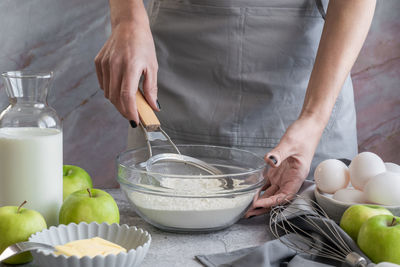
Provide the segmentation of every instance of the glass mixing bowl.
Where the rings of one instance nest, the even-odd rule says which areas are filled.
[[[251,203],[258,189],[264,185],[264,179],[263,174],[267,165],[262,158],[251,152],[233,148],[203,145],[177,145],[182,154],[197,158],[219,169],[223,173],[219,175],[202,174],[194,175],[173,174],[170,169],[168,173],[146,171],[145,164],[149,157],[147,148],[131,150],[121,153],[117,158],[117,178],[122,190],[137,213],[146,221],[154,226],[163,230],[177,232],[208,232],[222,229],[230,226],[241,218]],[[172,152],[170,146],[153,146],[153,155]]]

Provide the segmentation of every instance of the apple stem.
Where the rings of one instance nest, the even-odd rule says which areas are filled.
[[[87,188],[88,194],[89,192],[89,196],[91,199],[92,195],[90,188]]]
[[[394,216],[390,225],[391,226],[395,226],[396,224],[396,219]]]
[[[27,202],[25,199],[22,204],[18,207],[17,212],[18,213],[20,213],[20,210],[23,205],[27,203]]]

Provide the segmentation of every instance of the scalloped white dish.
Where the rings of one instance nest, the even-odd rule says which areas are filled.
[[[353,205],[359,204],[361,203],[348,203],[342,202],[332,198],[332,195],[326,194],[319,191],[317,187],[315,187],[314,193],[316,200],[316,201],[327,214],[327,215],[337,223],[339,223],[343,213],[344,213],[347,208]],[[400,206],[390,206],[382,205],[371,203],[366,203],[362,205],[378,205],[388,209],[389,210],[396,216],[400,216]]]
[[[78,224],[72,223],[67,225],[60,225],[56,227],[53,226],[40,232],[33,234],[29,239],[29,241],[49,244],[54,246],[64,244],[75,240],[92,238],[97,236],[117,244],[125,248],[128,252],[122,252],[115,255],[111,254],[106,256],[100,255],[91,258],[87,256],[80,258],[76,256],[55,255],[54,253],[42,250],[33,251],[32,254],[37,264],[42,267],[118,267],[122,266],[131,267],[139,266],[145,257],[149,248],[151,241],[151,237],[149,233],[139,228],[129,226],[125,224],[124,225],[101,223],[103,224],[93,223],[80,223]]]

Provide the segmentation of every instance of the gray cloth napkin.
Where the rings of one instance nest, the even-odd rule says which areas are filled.
[[[275,239],[267,242],[263,245],[256,247],[242,249],[231,252],[206,255],[197,255],[196,257],[204,266],[211,267],[243,266],[260,267],[277,267],[281,266],[296,267],[304,266],[307,267],[346,266],[346,264],[333,260],[298,252],[288,247],[279,240]],[[289,220],[297,226],[309,232],[315,232],[313,228],[302,220],[299,216],[306,215],[315,215],[315,212],[306,205],[302,206],[302,211],[293,214],[293,204],[300,205],[305,201],[310,200],[315,201],[313,192],[315,187],[314,182],[306,181],[303,185],[299,192],[302,197],[297,199],[286,208],[285,212]],[[351,249],[352,251],[356,252],[365,258],[368,263],[368,267],[375,265],[363,254],[353,240],[336,224],[332,223],[336,230]],[[313,220],[321,229],[326,229],[326,225],[322,221],[330,219],[324,219],[317,216],[312,216]],[[301,243],[301,239],[297,238],[294,234],[289,234],[282,237],[293,240]],[[321,242],[328,242],[325,238],[319,236]]]

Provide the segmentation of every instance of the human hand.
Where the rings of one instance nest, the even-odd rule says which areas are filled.
[[[135,121],[138,126],[139,120],[136,103],[136,94],[139,82],[142,74],[144,75],[143,86],[144,95],[147,101],[154,110],[159,111],[159,105],[157,99],[157,74],[158,66],[153,39],[151,33],[148,23],[137,23],[126,22],[116,25],[113,29],[111,35],[98,54],[95,59],[96,70],[99,83],[101,88],[104,92],[105,97],[109,99],[121,114],[130,121]]]
[[[322,134],[323,128],[317,123],[311,119],[297,119],[287,130],[277,146],[265,155],[265,160],[270,167],[266,175],[266,183],[262,189],[256,195],[250,208],[245,215],[246,218],[266,213],[274,206],[288,200],[295,195],[308,175],[312,159]],[[261,191],[265,192],[260,195]]]

